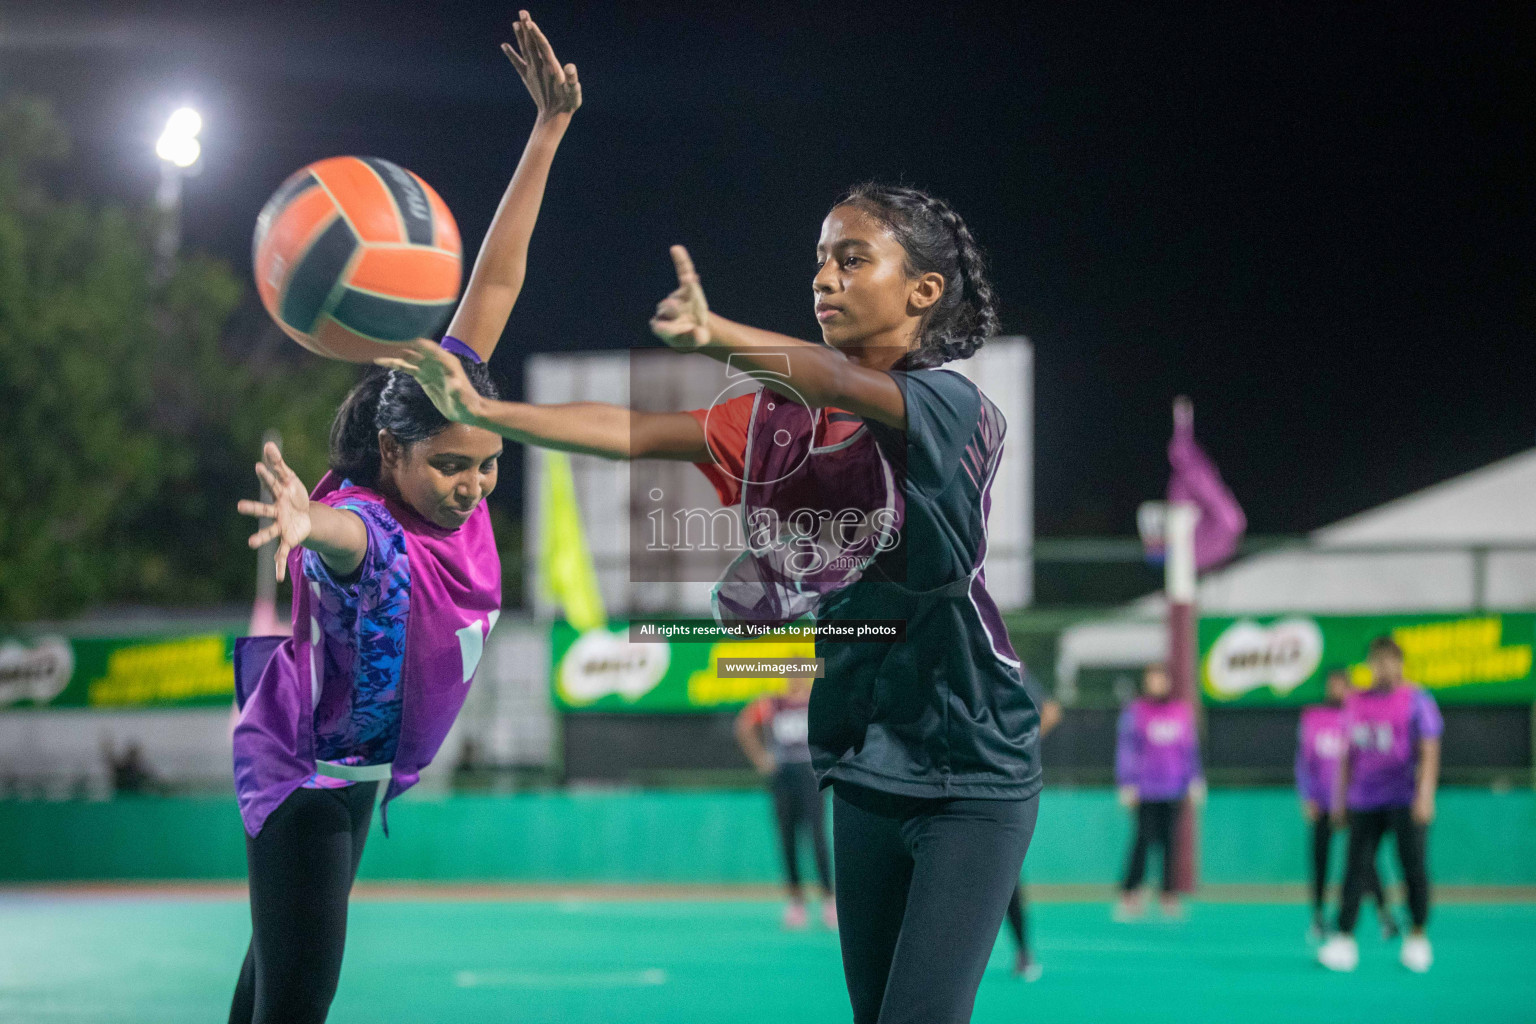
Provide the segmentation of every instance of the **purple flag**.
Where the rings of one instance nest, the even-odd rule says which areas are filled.
[[[1167,450],[1172,471],[1167,492],[1167,501],[1193,503],[1200,511],[1195,538],[1196,568],[1201,572],[1224,561],[1234,553],[1246,529],[1246,518],[1235,497],[1223,481],[1215,465],[1195,440],[1192,409],[1176,411],[1174,432]]]

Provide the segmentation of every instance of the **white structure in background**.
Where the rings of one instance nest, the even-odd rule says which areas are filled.
[[[480,765],[531,767],[550,765],[555,757],[555,723],[550,701],[548,675],[550,637],[545,623],[503,615],[490,635],[471,690],[432,767],[422,775],[422,784],[428,792],[448,790],[453,769],[462,762],[468,742],[475,744]]]
[[[1536,449],[1529,450],[1314,531],[1304,545],[1251,556],[1207,575],[1199,584],[1198,604],[1202,614],[1220,616],[1301,611],[1322,614],[1459,611],[1464,609],[1523,610],[1536,607]],[[1058,649],[1057,686],[1062,699],[1071,700],[1080,668],[1132,668],[1166,657],[1166,634],[1161,622],[1165,605],[1160,593],[1139,600],[1114,618],[1080,624],[1063,632]]]
[[[972,358],[945,364],[965,374],[999,407],[1007,423],[1003,457],[992,486],[992,508],[988,523],[988,550],[985,569],[988,589],[1000,608],[1004,611],[1028,606],[1033,600],[1033,523],[1034,369],[1032,344],[1025,337],[1002,337],[992,339]]]
[[[994,338],[972,359],[948,364],[979,384],[1007,418],[1008,430],[1003,459],[993,484],[986,573],[990,590],[1003,610],[1027,605],[1032,599],[1033,483],[1033,351],[1025,337]],[[714,575],[680,561],[671,578],[687,582],[632,582],[630,570],[631,485],[629,464],[573,454],[571,461],[577,498],[607,609],[613,617],[667,612],[708,617]],[[702,356],[684,357],[658,350],[633,361],[630,352],[532,356],[527,362],[525,391],[529,402],[542,404],[587,401],[630,405],[632,376],[644,376],[644,408],[673,411],[708,407],[721,392],[725,378],[722,364]],[[525,463],[525,549],[529,606],[542,618],[556,613],[539,591],[536,575],[542,537],[540,495],[544,456],[528,448]],[[703,475],[687,463],[652,464],[646,468],[648,482],[658,482],[681,507],[714,508],[719,500]]]

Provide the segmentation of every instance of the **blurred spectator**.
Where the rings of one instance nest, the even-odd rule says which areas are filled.
[[[103,736],[102,749],[114,795],[160,793],[165,791],[165,785],[150,768],[144,758],[141,744],[136,740],[129,740],[119,754],[110,736]]]

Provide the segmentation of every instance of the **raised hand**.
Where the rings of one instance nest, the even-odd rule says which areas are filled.
[[[279,540],[276,556],[276,579],[281,581],[285,579],[289,552],[309,537],[312,527],[308,490],[283,459],[276,445],[268,441],[263,450],[263,461],[255,466],[256,475],[267,485],[273,496],[271,504],[249,500],[241,500],[236,507],[240,513],[274,521],[250,536],[248,544],[253,550],[274,539]]]
[[[518,44],[501,43],[502,50],[519,74],[535,103],[541,120],[574,113],[583,101],[575,64],[561,65],[547,39],[526,11],[521,11],[513,29]]]
[[[697,273],[686,249],[679,245],[671,247],[670,251],[678,275],[679,287],[658,305],[656,313],[650,322],[652,332],[672,347],[681,350],[693,350],[708,344],[711,338],[708,322],[708,305]]]
[[[384,357],[374,360],[377,365],[406,373],[418,381],[429,398],[446,419],[458,423],[475,423],[482,405],[482,399],[467,376],[460,361],[437,344],[426,340],[418,340],[398,347],[399,357]]]

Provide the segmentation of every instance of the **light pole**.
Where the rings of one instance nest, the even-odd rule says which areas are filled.
[[[163,281],[169,277],[179,245],[180,229],[180,212],[183,178],[191,173],[200,157],[201,147],[197,139],[202,127],[202,119],[199,113],[190,107],[181,107],[171,114],[154,150],[161,161],[161,179],[156,195],[159,223],[155,244],[155,270],[158,280]]]

